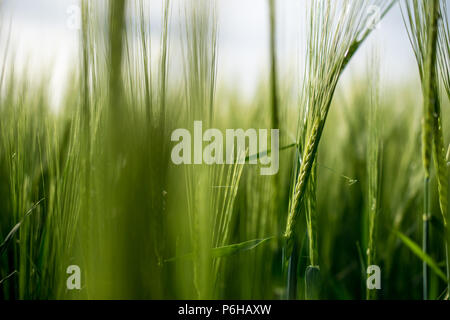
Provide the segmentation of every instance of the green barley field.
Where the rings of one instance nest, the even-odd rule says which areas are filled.
[[[44,35],[34,37],[29,54],[18,44],[17,21],[11,13],[14,0],[2,0],[0,10],[0,300],[91,299],[419,299],[448,300],[450,283],[449,179],[450,161],[450,3],[446,0],[303,0],[286,16],[284,0],[253,0],[248,3],[222,0],[83,0],[71,2],[68,25],[77,45],[59,80],[67,85],[53,86],[54,69],[32,61],[35,50],[45,48]],[[223,46],[223,38],[239,39],[240,28],[224,34],[223,25],[233,24],[242,7],[248,17],[247,27],[259,30],[264,48],[249,58],[265,61],[256,72],[244,69],[244,76],[253,77],[254,91],[246,90],[243,76],[224,76],[223,60],[245,67],[238,57],[245,54],[246,43],[239,42],[231,48]],[[401,48],[413,61],[408,73],[387,76],[386,63],[390,58],[377,26],[389,18],[394,20],[405,40]],[[238,149],[238,139],[230,141],[235,152],[225,161],[225,148],[214,148],[212,164],[202,160],[210,142],[201,134],[214,127],[216,141],[222,132],[224,145],[227,130],[268,130],[267,143],[253,149],[250,134],[244,138],[246,147]],[[175,148],[181,140],[173,140],[178,128],[192,137],[178,154]],[[279,157],[276,174],[261,174],[268,164],[262,161]],[[58,0],[19,1],[22,6],[53,6]],[[252,18],[252,6],[263,7],[264,25]],[[25,14],[23,23],[40,30],[40,22]],[[202,131],[197,145],[195,124],[201,121]],[[174,154],[193,163],[176,163]]]

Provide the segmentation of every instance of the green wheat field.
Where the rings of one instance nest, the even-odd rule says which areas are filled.
[[[68,85],[60,90],[59,110],[52,107],[51,69],[34,74],[14,44],[13,29],[4,0],[0,4],[0,300],[93,299],[419,299],[448,300],[450,283],[449,177],[450,163],[450,40],[448,0],[306,0],[298,13],[298,42],[305,50],[292,54],[293,67],[286,71],[284,57],[279,52],[283,16],[277,11],[284,0],[260,0],[267,9],[266,64],[254,93],[249,97],[242,93],[239,76],[231,80],[232,85],[220,81],[218,64],[226,54],[220,46],[221,14],[218,0],[81,0],[76,4],[80,10],[76,58],[64,76]],[[193,132],[194,121],[202,121],[204,129],[279,129],[279,172],[274,175],[260,175],[261,164],[249,165],[250,157],[261,158],[275,150],[260,150],[252,156],[247,148],[245,163],[176,165],[172,160],[172,132],[181,127]],[[371,54],[360,67],[359,76],[343,82],[344,76],[382,21],[395,9],[403,32],[408,36],[408,48],[415,62],[411,75],[393,84],[383,73],[383,42],[364,49]]]

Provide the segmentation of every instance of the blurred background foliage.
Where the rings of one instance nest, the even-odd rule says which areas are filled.
[[[0,79],[0,298],[6,299],[285,299],[286,276],[283,259],[283,238],[297,157],[295,147],[280,151],[280,171],[276,177],[261,176],[257,165],[176,166],[170,161],[172,131],[177,128],[193,129],[193,120],[202,120],[205,128],[270,128],[279,125],[281,133],[280,147],[296,143],[296,134],[302,107],[301,91],[292,74],[277,72],[276,59],[269,61],[272,78],[262,79],[253,99],[244,98],[233,88],[217,81],[217,62],[220,52],[217,42],[217,9],[213,1],[186,0],[182,12],[174,12],[169,0],[162,2],[160,43],[151,42],[147,1],[81,1],[80,62],[70,75],[61,110],[54,112],[50,106],[47,74],[41,73],[35,81],[6,58],[2,61]],[[418,299],[422,297],[422,262],[395,235],[394,230],[399,230],[419,244],[421,239],[423,174],[421,163],[421,121],[422,97],[418,79],[405,79],[403,84],[393,86],[369,60],[365,77],[357,77],[337,87],[319,149],[317,163],[317,201],[318,257],[322,280],[321,299],[362,299],[366,297],[366,261],[369,207],[369,154],[371,94],[377,74],[381,74],[378,107],[378,127],[382,148],[379,205],[375,239],[377,255],[375,262],[382,269],[382,289],[376,293],[379,299]],[[432,217],[429,255],[445,270],[443,232],[436,183],[432,176]],[[297,229],[299,235],[298,298],[304,299],[304,271],[308,263],[306,220],[302,214]],[[66,290],[66,267],[79,264],[82,272],[82,290]],[[430,273],[430,298],[443,298],[445,283],[436,274]],[[442,122],[447,146],[450,138],[449,102],[442,90]],[[218,248],[247,241],[272,238],[252,248],[242,247],[223,254]],[[8,45],[8,23],[1,23],[3,56],[14,54],[14,48]],[[174,15],[181,15],[181,25],[175,25],[171,20]],[[171,45],[174,37],[181,37],[181,47]],[[159,46],[159,56],[152,55],[152,46]],[[274,103],[278,114],[273,118]]]

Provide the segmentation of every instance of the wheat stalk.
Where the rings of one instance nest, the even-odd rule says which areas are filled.
[[[380,83],[379,76],[379,61],[378,56],[373,56],[371,60],[372,72],[371,94],[369,104],[369,121],[368,125],[369,129],[368,148],[368,162],[367,166],[368,172],[368,228],[369,232],[368,236],[367,253],[367,266],[375,265],[376,257],[376,239],[377,223],[381,199],[381,188],[382,156],[382,143],[380,135],[380,127],[379,110],[380,104],[379,87]],[[365,297],[369,300],[375,298],[375,292],[367,288]]]
[[[300,205],[305,194],[306,186],[311,173],[311,169],[316,157],[317,150],[338,80],[351,59],[372,30],[372,26],[367,25],[369,18],[367,9],[371,6],[377,6],[381,12],[381,19],[396,1],[359,1],[355,3],[350,1],[313,1],[310,5],[308,37],[307,73],[305,78],[306,86],[304,94],[304,104],[308,107],[302,125],[298,128],[303,130],[298,139],[302,140],[301,135],[307,136],[299,172],[295,180],[295,185],[286,226],[285,237],[288,244],[287,256],[291,255],[292,238],[298,218]]]
[[[441,5],[440,11],[441,17],[441,24],[439,29],[438,46],[438,56],[439,68],[441,72],[442,80],[447,93],[450,100],[450,33],[448,12],[447,1],[440,1]]]

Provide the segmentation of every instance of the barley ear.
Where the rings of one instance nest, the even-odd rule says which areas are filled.
[[[439,112],[435,113],[433,131],[433,154],[434,164],[436,169],[436,173],[438,185],[439,202],[442,216],[443,217],[444,225],[447,225],[447,217],[446,217],[448,205],[448,175],[447,162],[446,160],[444,143],[442,126],[440,114]]]
[[[309,249],[309,260],[310,266],[318,266],[318,258],[317,235],[317,216],[316,203],[317,199],[316,195],[317,181],[317,160],[315,160],[313,164],[312,170],[306,191],[307,195],[305,203],[305,207],[307,228],[308,239]]]
[[[311,171],[315,158],[322,128],[320,119],[317,119],[314,124],[308,141],[300,168],[299,177],[296,184],[294,193],[293,202],[287,221],[286,230],[284,235],[286,240],[286,258],[291,256],[293,245],[293,236],[295,231],[301,204],[304,196]]]

